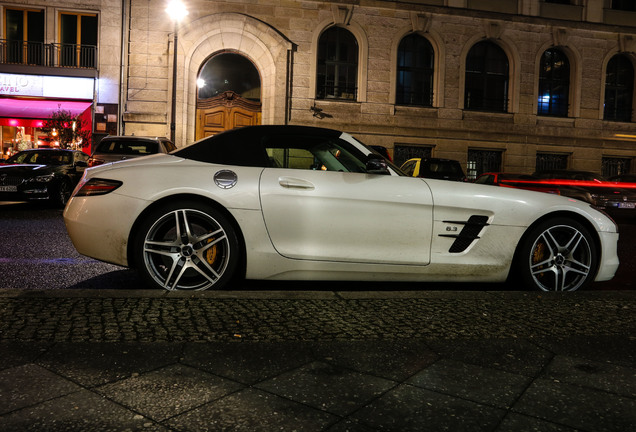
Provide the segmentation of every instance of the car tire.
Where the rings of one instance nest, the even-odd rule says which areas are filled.
[[[62,179],[59,184],[54,193],[51,199],[54,205],[58,207],[64,207],[70,198],[73,191],[73,188],[69,180],[65,179]]]
[[[520,243],[519,253],[517,257],[517,266],[522,282],[526,288],[544,291],[574,291],[583,288],[594,280],[598,265],[598,253],[596,244],[588,229],[577,221],[567,218],[554,218],[545,221],[532,228]]]
[[[150,212],[140,224],[133,246],[134,259],[142,276],[150,285],[168,290],[204,290],[212,288],[218,289],[223,287],[232,277],[236,270],[240,252],[239,244],[235,229],[223,213],[210,205],[189,201],[180,201],[160,207]]]

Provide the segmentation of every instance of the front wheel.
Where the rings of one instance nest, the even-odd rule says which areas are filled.
[[[517,264],[520,272],[522,281],[527,288],[545,291],[572,291],[582,288],[593,280],[597,271],[598,255],[597,248],[592,236],[586,227],[576,221],[566,218],[554,218],[546,221],[533,228],[521,243]]]
[[[153,285],[169,290],[205,290],[213,287],[220,288],[232,277],[238,262],[239,246],[236,234],[232,225],[221,212],[210,206],[194,202],[176,202],[158,209],[150,213],[140,225],[134,244],[135,261],[143,277]]]

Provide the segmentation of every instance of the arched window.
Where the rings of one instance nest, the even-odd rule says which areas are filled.
[[[417,34],[410,34],[402,39],[398,47],[397,64],[396,104],[405,105],[432,106],[433,98],[433,76],[434,52],[432,46],[428,40],[422,36]]]
[[[316,99],[323,99],[331,98],[349,100],[356,100],[357,94],[358,50],[358,44],[352,33],[342,27],[331,27],[320,36],[318,48],[316,91]]]
[[[630,60],[624,55],[616,55],[608,62],[606,74],[604,110],[604,120],[630,122],[632,119],[632,109],[634,86],[634,67]]]
[[[215,56],[209,59],[201,69],[197,80],[198,92],[198,99],[204,99],[211,98],[230,90],[244,98],[255,101],[260,101],[261,82],[259,72],[251,61],[245,57],[239,54],[225,52]]]
[[[464,108],[468,110],[478,110],[498,112],[507,112],[508,102],[509,61],[505,53],[498,45],[488,41],[483,41],[474,45],[467,55],[466,64]]]
[[[538,101],[538,115],[564,117],[568,117],[570,76],[570,67],[568,58],[561,50],[552,48],[545,51],[542,56],[540,62],[539,88]]]

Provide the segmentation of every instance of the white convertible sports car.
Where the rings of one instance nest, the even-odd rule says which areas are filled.
[[[64,219],[71,238],[79,253],[107,262],[137,268],[149,284],[171,290],[220,288],[236,275],[252,279],[414,281],[461,281],[500,282],[514,277],[522,287],[551,291],[577,290],[592,281],[611,280],[618,266],[617,249],[618,234],[615,222],[588,204],[563,197],[517,189],[409,177],[348,134],[333,130],[296,126],[255,126],[225,132],[172,152],[88,169],[65,209]]]

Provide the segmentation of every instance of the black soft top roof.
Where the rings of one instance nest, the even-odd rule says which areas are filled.
[[[230,165],[263,167],[268,166],[269,160],[264,143],[273,137],[293,137],[301,140],[303,136],[314,138],[323,137],[327,139],[339,137],[342,133],[336,130],[306,126],[280,125],[264,125],[262,126],[253,126],[230,130],[198,141],[182,149],[175,151],[173,155],[184,158],[209,163],[214,163]]]

